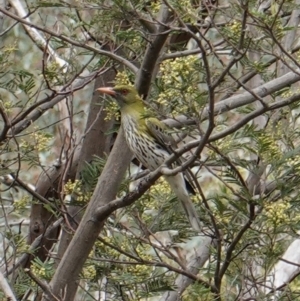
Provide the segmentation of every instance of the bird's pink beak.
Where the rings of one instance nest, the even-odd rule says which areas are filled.
[[[117,95],[116,94],[116,93],[113,89],[112,87],[102,87],[95,90],[101,93],[113,96]]]

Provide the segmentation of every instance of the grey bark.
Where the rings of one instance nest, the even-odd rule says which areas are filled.
[[[114,120],[106,120],[107,113],[103,110],[104,106],[100,104],[99,96],[95,93],[93,93],[90,106],[86,127],[86,131],[82,140],[82,145],[78,165],[76,178],[80,180],[80,174],[87,162],[91,162],[94,156],[103,157],[109,154],[112,141],[112,134],[108,135],[107,133],[111,130],[114,124]],[[72,238],[71,230],[66,231],[63,228],[57,254],[58,260],[62,258]],[[81,220],[82,214],[80,214],[82,207],[74,206],[69,206],[68,211],[70,217],[69,222],[73,229],[76,229]],[[111,69],[104,74],[104,75],[97,78],[95,82],[94,90],[99,87],[108,85],[115,78],[116,72],[115,70]],[[75,279],[71,278],[68,282],[68,289],[65,296],[65,301],[72,300],[74,299],[77,289],[78,284]]]

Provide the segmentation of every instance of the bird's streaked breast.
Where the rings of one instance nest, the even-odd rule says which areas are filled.
[[[126,140],[129,147],[133,153],[142,164],[146,167],[151,170],[155,170],[164,163],[164,161],[168,158],[169,154],[162,146],[155,142],[154,138],[146,132],[139,128],[137,120],[128,114],[122,116],[122,124],[124,131]]]

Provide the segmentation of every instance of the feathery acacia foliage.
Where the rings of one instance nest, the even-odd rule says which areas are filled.
[[[1,226],[0,299],[23,300],[147,300],[299,300],[298,278],[300,258],[298,254],[300,162],[299,139],[299,1],[192,1],[188,0],[148,1],[33,1],[29,3],[13,0],[9,10],[1,0],[0,96],[1,188]],[[144,117],[158,117],[169,126],[183,163],[173,172],[186,171],[193,180],[196,194],[191,197],[204,227],[200,234],[192,230],[175,196],[160,176],[160,170],[149,173],[130,155],[120,130],[120,115],[117,104],[92,92],[101,86],[112,86],[117,84],[134,85],[148,107]],[[173,154],[168,163],[177,159]]]

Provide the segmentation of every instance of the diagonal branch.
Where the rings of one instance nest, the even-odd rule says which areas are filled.
[[[279,91],[284,88],[293,84],[300,80],[300,76],[294,72],[290,72],[282,76],[272,80],[254,89],[252,89],[252,93],[246,92],[228,98],[215,104],[214,114],[217,115],[221,114],[251,103],[257,100],[254,95],[256,95],[262,98],[272,94]],[[184,124],[185,125],[194,125],[196,124],[195,120],[191,120],[185,116],[179,116],[174,119],[166,119],[164,122],[172,127],[180,127]],[[207,106],[203,110],[201,114],[201,120],[206,120],[209,115],[209,110]],[[298,73],[300,73],[300,69],[294,70]],[[270,107],[274,104],[270,104],[269,107]]]
[[[50,35],[68,43],[75,46],[86,49],[98,54],[106,56],[120,63],[125,66],[129,69],[134,73],[137,73],[138,70],[136,66],[129,61],[122,57],[110,51],[108,51],[93,47],[86,44],[67,37],[63,35],[58,34],[55,32],[27,21],[11,13],[0,7],[0,12],[23,24],[28,26],[29,27],[34,28]]]
[[[7,281],[1,271],[0,274],[0,287],[2,291],[6,297],[7,300],[16,301],[17,301],[17,299],[14,294],[12,290]]]

